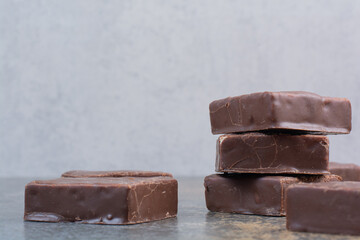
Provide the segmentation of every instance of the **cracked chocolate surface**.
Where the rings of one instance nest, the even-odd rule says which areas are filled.
[[[220,172],[249,173],[265,173],[276,174],[280,173],[287,174],[323,174],[328,173],[329,151],[329,142],[328,137],[319,135],[271,135],[260,133],[246,133],[242,134],[223,135],[218,138],[217,145],[215,171]]]
[[[132,224],[153,221],[177,216],[177,203],[178,199],[177,190],[178,186],[176,180],[169,176],[144,177],[139,173],[140,177],[122,177],[66,177],[50,180],[33,181],[26,185],[25,192],[25,208],[24,219],[30,221],[63,222],[71,222],[105,224]]]
[[[253,131],[267,131],[286,132],[290,131],[303,133],[326,134],[348,134],[351,130],[351,105],[349,100],[345,98],[323,97],[313,93],[305,92],[297,92],[263,92],[255,93],[222,99],[214,101],[209,105],[212,133],[216,134],[237,133]]]
[[[285,216],[285,192],[288,187],[293,184],[306,184],[316,182],[322,182],[341,181],[341,177],[334,175],[302,175],[301,177],[291,176],[268,176],[249,174],[215,174],[205,177],[204,181],[206,204],[209,211],[218,212],[250,214],[273,216]]]

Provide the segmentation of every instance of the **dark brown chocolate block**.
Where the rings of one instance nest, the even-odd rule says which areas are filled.
[[[212,134],[217,134],[236,133],[254,131],[264,131],[268,130],[277,131],[287,131],[310,132],[321,134],[348,134],[351,130],[351,105],[349,100],[344,98],[340,98],[322,97],[316,94],[305,92],[261,92],[222,99],[214,101],[209,105]]]
[[[329,171],[334,174],[338,175],[342,177],[344,181],[360,181],[360,166],[359,166],[355,164],[348,164],[342,163],[330,162],[329,167]]]
[[[261,133],[246,133],[242,134],[223,135],[218,138],[217,145],[216,168],[217,172],[251,173],[292,174],[321,174],[328,173],[329,149],[329,144],[328,137],[319,135],[269,135]]]
[[[336,182],[295,185],[289,187],[286,192],[286,221],[287,229],[294,231],[314,232],[340,234],[345,234],[360,235],[360,230],[359,226],[360,222],[360,182],[344,181],[346,182]]]
[[[237,213],[276,216],[284,216],[285,214],[284,202],[285,194],[285,190],[289,185],[297,183],[319,182],[334,181],[339,181],[342,179],[335,175],[316,175],[308,176],[304,175],[300,177],[271,176],[267,176],[248,174],[214,174],[206,177],[204,181],[206,203],[208,210],[216,212]]]
[[[101,224],[132,224],[164,219],[176,216],[178,199],[177,190],[177,181],[171,177],[165,176],[157,177],[120,177],[114,178],[110,177],[102,178],[98,177],[90,178],[71,178],[67,177],[51,180],[29,182],[25,189],[25,210],[24,219],[30,221],[60,222],[64,222],[68,221],[73,222]]]
[[[75,178],[82,177],[150,177],[163,176],[167,176],[172,177],[172,174],[163,172],[142,171],[125,170],[113,171],[90,171],[76,170],[72,170],[74,171],[69,171],[62,174],[62,177],[71,177]]]

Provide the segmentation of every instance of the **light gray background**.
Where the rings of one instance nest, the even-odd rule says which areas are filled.
[[[214,171],[216,136],[211,135],[207,105],[213,100],[257,91],[302,90],[314,92],[324,96],[345,97],[351,99],[353,114],[353,130],[350,135],[331,136],[330,157],[332,161],[360,163],[359,133],[360,47],[360,1],[267,1],[233,1],[185,0],[103,1],[75,0],[14,1],[0,0],[0,176],[56,176],[67,170],[76,169],[109,170],[114,169],[139,169],[168,171],[178,175],[196,175],[203,176]]]

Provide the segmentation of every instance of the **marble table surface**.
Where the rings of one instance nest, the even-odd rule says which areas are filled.
[[[302,239],[360,239],[360,237],[321,234],[289,232],[285,229],[285,217],[268,217],[248,215],[219,213],[214,213],[210,212],[206,209],[204,197],[203,178],[179,178],[179,209],[177,218],[141,224],[117,226],[111,225],[99,225],[68,223],[50,223],[28,222],[23,222],[24,194],[24,185],[32,179],[24,178],[0,178],[0,239],[34,239],[38,240],[45,239],[157,239],[260,239],[287,239],[291,240]]]

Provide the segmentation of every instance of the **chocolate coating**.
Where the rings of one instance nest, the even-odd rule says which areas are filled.
[[[328,137],[319,135],[271,135],[260,133],[243,133],[245,134],[223,135],[218,138],[217,145],[216,168],[217,172],[251,173],[290,174],[323,174],[328,173],[329,149],[329,142]]]
[[[52,180],[34,181],[26,185],[25,192],[25,207],[24,220],[33,221],[60,222],[73,222],[103,224],[132,224],[164,219],[177,216],[177,181],[171,177],[165,176],[160,177],[120,177],[114,178],[110,177],[102,178],[60,178]]]
[[[342,177],[344,181],[360,181],[360,166],[359,166],[355,164],[348,164],[342,163],[330,162],[329,167],[329,171],[334,174],[338,175]]]
[[[316,94],[307,92],[261,92],[222,99],[214,101],[209,105],[212,134],[217,134],[236,133],[254,131],[283,131],[310,132],[318,134],[348,134],[351,130],[351,105],[349,100],[345,98],[340,98],[322,97]]]
[[[62,174],[62,177],[71,177],[76,178],[81,177],[79,178],[86,177],[150,177],[163,176],[167,176],[172,177],[172,174],[168,173],[161,172],[143,171],[122,170],[118,171],[90,171],[76,170],[72,170],[74,171],[69,171]]]
[[[268,176],[248,174],[214,174],[206,177],[204,181],[206,203],[208,210],[216,212],[236,213],[275,216],[285,216],[285,211],[284,202],[285,196],[285,191],[289,185],[299,183],[320,182],[335,181],[339,181],[342,179],[335,175],[314,175],[310,176],[302,175],[301,177],[287,176]]]
[[[294,185],[289,187],[286,192],[286,223],[287,229],[294,231],[312,232],[341,234],[347,234],[360,235],[360,227],[359,229],[360,217],[359,211],[360,207],[360,182],[354,182],[346,181],[344,182],[336,182]]]

